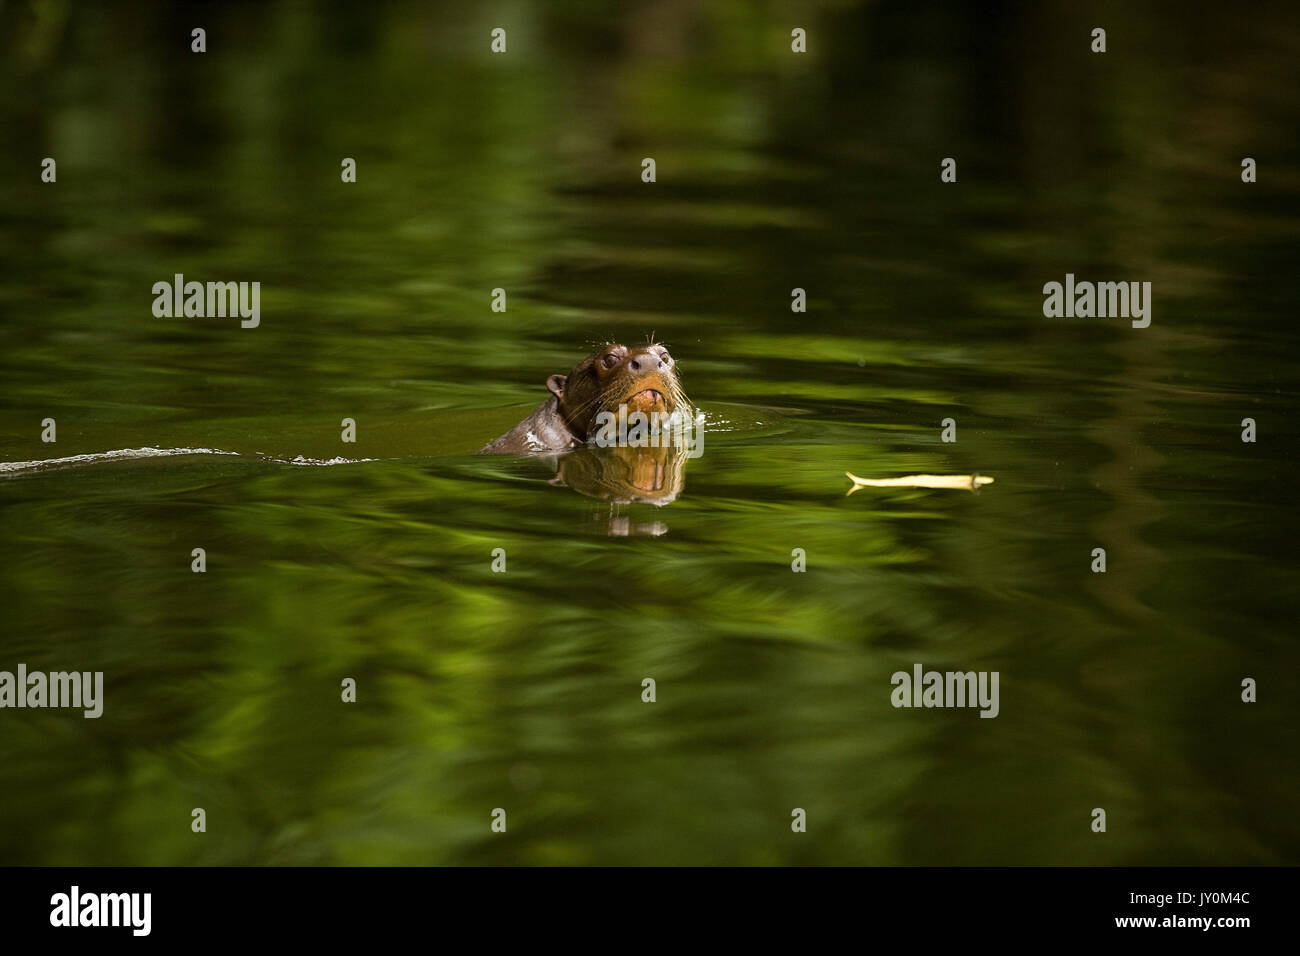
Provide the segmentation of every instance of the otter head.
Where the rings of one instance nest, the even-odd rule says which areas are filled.
[[[620,405],[625,405],[630,413],[636,411],[669,414],[686,405],[686,400],[677,378],[675,363],[665,346],[651,343],[630,348],[617,343],[607,345],[577,365],[569,375],[551,375],[546,386],[556,397],[560,412],[575,435],[584,442],[592,433],[598,416],[602,411],[617,415]]]

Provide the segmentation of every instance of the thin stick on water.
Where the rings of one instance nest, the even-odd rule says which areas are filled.
[[[866,479],[858,477],[850,472],[844,473],[853,483],[846,496],[863,487],[892,487],[942,489],[954,489],[976,491],[981,487],[994,482],[994,478],[977,474],[951,476],[929,475],[916,475],[887,479]]]

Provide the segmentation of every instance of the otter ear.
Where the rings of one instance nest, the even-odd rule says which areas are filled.
[[[547,380],[546,385],[549,390],[558,397],[562,397],[563,391],[567,381],[567,376],[558,374],[553,374]]]

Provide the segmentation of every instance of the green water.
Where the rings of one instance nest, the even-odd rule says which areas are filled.
[[[65,464],[0,475],[1,669],[104,671],[105,713],[0,709],[0,862],[121,864],[626,863],[1300,863],[1296,523],[1296,260],[1300,245],[1300,21],[1287,5],[1206,13],[1115,4],[1091,14],[1070,4],[943,11],[839,2],[760,6],[726,3],[398,5],[352,12],[294,3],[185,9],[18,3],[0,9],[0,462],[29,462],[148,446],[236,452]],[[546,461],[472,455],[545,397],[543,382],[606,340],[641,341],[650,333],[668,344],[711,430],[671,504],[617,504],[554,483]],[[1065,276],[1153,283],[1152,323],[1043,317],[1042,285]],[[1000,673],[1000,713],[892,707],[890,675],[914,666]],[[152,284],[173,277],[261,282],[261,320],[153,317]],[[980,472],[997,480],[980,492],[850,488],[845,471],[871,478]],[[189,53],[189,29],[207,26],[208,53]],[[492,27],[508,27],[507,55],[488,52]],[[1110,51],[1090,54],[1088,33],[1107,26]],[[809,54],[789,52],[794,25],[809,30]],[[1259,182],[1241,183],[1241,157],[1258,160]],[[42,157],[57,159],[57,183],[39,182]],[[357,183],[340,183],[341,158],[357,159]],[[958,159],[958,183],[938,181],[946,156]],[[807,290],[807,314],[790,312],[792,288]],[[1258,680],[1258,703],[1240,701],[1245,677]],[[507,833],[490,832],[493,809],[507,810]],[[792,809],[807,810],[807,833],[791,832]]]

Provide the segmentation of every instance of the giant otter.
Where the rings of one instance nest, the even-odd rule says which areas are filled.
[[[552,374],[545,383],[552,394],[525,420],[481,449],[479,453],[532,454],[553,454],[571,450],[587,442],[597,425],[597,417],[602,411],[617,415],[620,405],[633,412],[670,414],[686,407],[686,398],[678,382],[674,361],[665,346],[651,343],[631,348],[615,343],[607,345],[582,361],[568,375]]]

